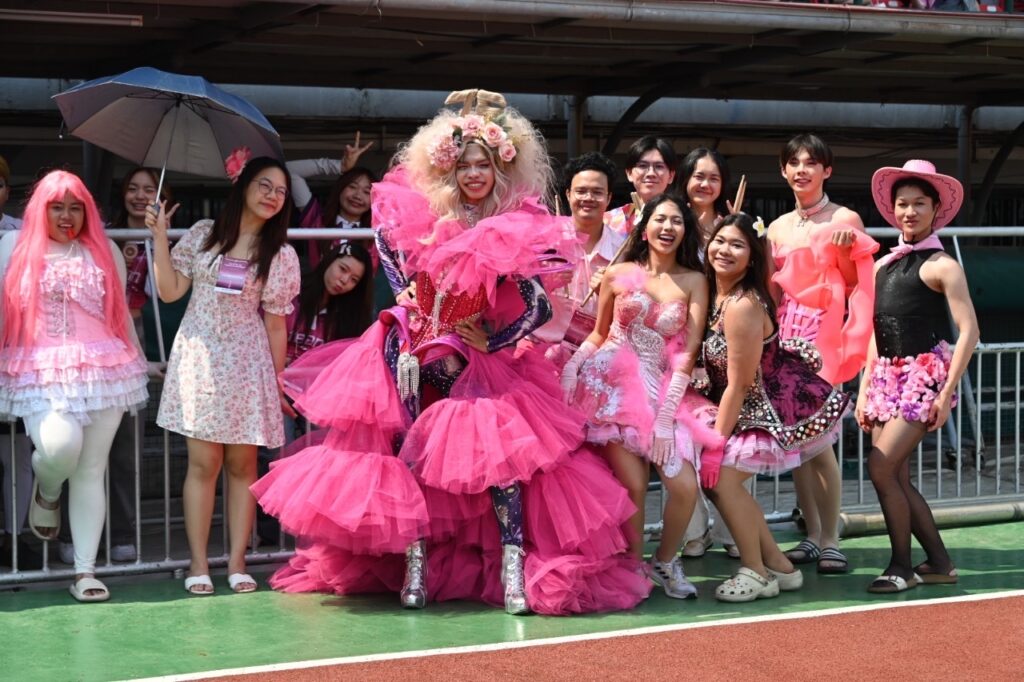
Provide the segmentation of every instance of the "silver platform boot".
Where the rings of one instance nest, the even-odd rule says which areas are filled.
[[[404,583],[400,595],[401,604],[404,608],[421,609],[426,606],[427,596],[427,562],[425,540],[419,540],[408,545],[406,552],[406,570]]]
[[[525,591],[524,563],[525,551],[517,545],[503,545],[503,555],[501,577],[502,584],[505,589],[505,609],[508,614],[519,615],[530,613],[530,609],[527,603]]]

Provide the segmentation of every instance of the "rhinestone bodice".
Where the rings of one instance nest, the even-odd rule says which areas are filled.
[[[668,365],[666,346],[671,339],[681,333],[685,327],[687,308],[684,301],[676,300],[664,303],[656,301],[645,290],[633,290],[616,297],[614,318],[605,346],[611,347],[628,344],[638,357],[648,395],[657,397],[660,387],[660,380]]]
[[[433,280],[425,271],[416,275],[416,294],[418,309],[411,326],[413,348],[418,347],[425,342],[453,332],[457,324],[464,321],[477,319],[487,306],[486,292],[482,287],[472,293],[454,293],[437,289]]]

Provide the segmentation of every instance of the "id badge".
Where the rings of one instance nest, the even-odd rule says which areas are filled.
[[[240,295],[243,291],[250,263],[246,260],[227,257],[223,257],[220,264],[214,290],[218,292],[233,295]]]

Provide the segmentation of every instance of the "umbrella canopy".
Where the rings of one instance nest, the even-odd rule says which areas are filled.
[[[143,66],[119,75],[87,81],[54,96],[69,133],[143,166],[161,167],[186,173],[215,177],[224,175],[224,158],[238,146],[248,146],[255,156],[268,156],[283,159],[279,136],[270,123],[254,105],[211,84],[201,77],[174,74]]]

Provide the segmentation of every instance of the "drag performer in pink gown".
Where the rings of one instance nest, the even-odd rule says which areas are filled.
[[[538,276],[544,273],[545,253],[575,246],[561,243],[567,233],[536,198],[548,188],[551,172],[539,133],[497,93],[465,91],[451,94],[447,103],[463,103],[462,114],[443,109],[400,150],[394,167],[373,189],[373,212],[382,262],[402,305],[388,310],[359,340],[330,343],[303,356],[282,377],[300,412],[325,429],[303,450],[279,461],[252,489],[264,508],[300,539],[296,557],[271,580],[284,591],[399,592],[403,607],[422,608],[428,600],[473,599],[504,606],[509,613],[563,614],[634,607],[651,589],[637,561],[624,553],[628,543],[621,526],[634,512],[633,504],[601,459],[581,449],[584,416],[561,403],[555,370],[535,351],[515,352],[515,343],[550,318],[550,306]]]

